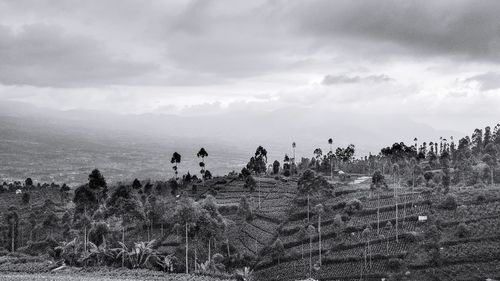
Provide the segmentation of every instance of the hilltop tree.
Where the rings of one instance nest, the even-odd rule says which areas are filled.
[[[330,149],[328,155],[329,160],[330,164],[330,173],[331,178],[333,181],[333,155],[334,157],[333,150],[333,139],[331,138],[328,139],[328,144],[330,145]]]
[[[295,156],[296,158],[295,154],[296,144],[294,141],[292,144],[292,174],[296,173],[297,171],[296,172]]]
[[[198,159],[199,158],[201,157],[202,160],[199,164],[200,168],[201,168],[200,172],[203,182],[204,182],[206,178],[205,177],[205,172],[206,172],[204,160],[205,157],[208,157],[208,155],[207,151],[203,148],[201,148],[197,154]]]
[[[132,184],[133,189],[136,189],[137,190],[142,188],[142,185],[140,181],[136,178],[135,178]]]
[[[172,169],[173,168],[175,175],[175,179],[177,180],[179,179],[178,174],[178,165],[181,161],[181,155],[179,153],[175,152],[174,152],[171,159],[171,162],[173,165]]]
[[[94,169],[91,173],[88,178],[89,182],[88,187],[96,194],[96,198],[98,199],[99,203],[107,198],[107,184],[104,177],[98,169]]]
[[[287,154],[286,153],[283,162],[283,175],[288,177],[289,176],[291,175],[291,160]]]
[[[258,146],[257,150],[256,148],[255,156],[251,158],[249,163],[247,165],[247,169],[254,172],[258,176],[260,176],[261,173],[265,173],[267,169],[267,150],[261,146]],[[260,182],[260,178],[258,177],[257,185],[258,185],[258,204],[260,210],[261,202]]]
[[[32,179],[28,177],[25,181],[25,185],[26,187],[30,187],[33,186],[33,181]]]
[[[323,154],[321,148],[316,148],[313,152],[313,153],[315,156],[315,160],[316,160],[315,162],[316,164],[314,168],[318,171],[319,171],[320,166],[320,162],[322,154]]]
[[[279,161],[277,160],[276,159],[273,163],[273,174],[275,174],[275,175],[279,173],[280,165]]]

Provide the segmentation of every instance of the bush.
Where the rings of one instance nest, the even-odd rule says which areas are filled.
[[[455,197],[451,195],[448,195],[442,203],[441,201],[440,208],[447,210],[455,210],[457,207],[457,201]]]

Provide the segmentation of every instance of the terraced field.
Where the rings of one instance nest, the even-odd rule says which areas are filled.
[[[500,204],[500,193],[497,189],[469,190],[455,190],[452,194],[457,198],[458,208],[451,210],[439,208],[445,196],[433,194],[398,190],[397,201],[392,190],[379,194],[379,198],[363,188],[355,192],[346,188],[342,191],[337,191],[335,197],[326,199],[322,202],[326,207],[327,212],[322,215],[321,229],[322,243],[322,264],[319,268],[319,236],[317,232],[310,238],[298,235],[300,228],[307,224],[307,219],[296,214],[308,209],[302,205],[296,206],[279,237],[283,241],[285,252],[279,263],[269,255],[263,257],[255,269],[259,280],[292,280],[308,278],[311,264],[311,277],[321,280],[380,280],[394,274],[391,262],[399,260],[411,280],[429,280],[430,276],[440,276],[441,280],[471,280],[470,276],[485,277],[484,272],[489,272],[488,279],[498,276],[498,269],[492,270],[493,262],[500,260]],[[440,247],[438,255],[441,266],[437,267],[430,263],[428,253],[422,255],[423,243],[427,243],[426,232],[432,221],[440,221]],[[356,198],[362,202],[362,210],[346,218],[343,209],[347,201]],[[468,231],[467,237],[457,237],[459,223],[466,224]],[[473,268],[470,273],[461,276],[451,271],[466,272],[457,265],[466,265],[466,268]],[[310,216],[311,224],[317,227],[317,216],[313,210]],[[338,214],[343,214],[344,222],[340,226],[333,218]],[[396,201],[398,205],[398,237],[396,240]],[[430,222],[418,222],[418,216],[428,216]],[[369,233],[365,230],[368,226],[372,227]],[[478,193],[485,196],[478,199]],[[388,221],[391,226],[387,228]]]

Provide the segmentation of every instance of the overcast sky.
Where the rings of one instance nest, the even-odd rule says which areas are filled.
[[[314,1],[208,1],[88,0],[84,1],[60,0],[0,0],[0,100],[14,100],[57,109],[80,109],[107,110],[123,113],[141,113],[210,114],[238,110],[257,112],[300,107],[324,109],[346,114],[405,115],[414,120],[441,129],[451,129],[469,133],[472,127],[497,124],[500,118],[500,0],[467,1],[456,0],[442,1]]]

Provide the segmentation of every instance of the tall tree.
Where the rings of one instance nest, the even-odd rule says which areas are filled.
[[[330,146],[330,149],[328,154],[330,165],[330,174],[332,182],[333,180],[333,139],[329,137],[328,142]]]
[[[321,204],[317,204],[315,207],[315,211],[318,216],[318,231],[319,249],[319,264],[321,267],[322,263],[322,257],[321,232],[321,217],[324,212],[324,206]]]
[[[296,148],[296,144],[294,141],[292,144],[292,151],[293,155],[292,162],[292,174],[296,173],[297,172],[296,169],[296,165],[295,161],[296,157],[295,152]]]
[[[261,173],[265,173],[267,169],[267,150],[261,146],[258,146],[257,150],[256,148],[255,156],[251,158],[249,163],[247,164],[247,168],[252,171],[256,174],[258,178],[257,182],[258,190],[258,205],[260,210],[261,204],[260,175]]]
[[[30,187],[33,186],[33,182],[31,178],[28,177],[25,181],[25,185],[26,187]]]
[[[208,155],[207,151],[203,148],[201,148],[197,154],[197,157],[202,159],[202,160],[199,164],[200,168],[201,168],[200,172],[202,179],[203,183],[204,183],[206,178],[205,175],[206,171],[204,159],[206,157],[208,157]]]
[[[312,274],[312,240],[315,234],[316,230],[313,225],[309,225],[307,229],[307,231],[309,239],[309,276],[310,278]]]
[[[175,175],[175,179],[177,180],[179,179],[178,174],[178,165],[181,161],[181,155],[179,153],[175,152],[174,152],[171,159],[171,162],[173,165],[172,169],[173,168]]]

